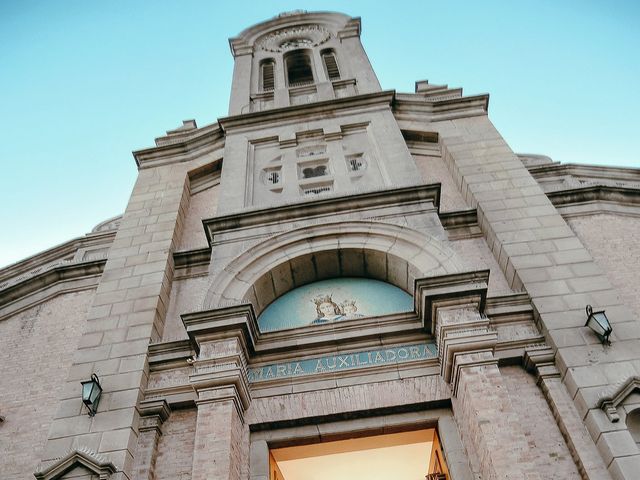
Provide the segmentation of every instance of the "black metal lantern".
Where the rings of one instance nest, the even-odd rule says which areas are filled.
[[[604,310],[594,312],[591,305],[587,305],[586,312],[588,317],[585,325],[592,329],[596,334],[603,344],[610,345],[609,335],[612,333],[612,328]]]
[[[102,392],[102,388],[99,382],[97,375],[93,374],[91,376],[91,380],[87,381],[81,382],[82,386],[82,400],[84,404],[85,404],[89,411],[89,416],[94,416],[97,410],[98,405]]]

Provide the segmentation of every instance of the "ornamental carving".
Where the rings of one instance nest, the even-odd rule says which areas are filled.
[[[270,52],[282,52],[293,49],[307,47],[314,47],[326,42],[331,37],[331,33],[325,28],[316,24],[314,25],[307,25],[288,28],[275,31],[261,38],[256,44],[256,48]]]

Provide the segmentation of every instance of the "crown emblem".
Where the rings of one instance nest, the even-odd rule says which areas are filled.
[[[333,303],[333,301],[331,295],[325,295],[323,296],[319,296],[313,299],[312,301],[314,302],[316,306],[318,306],[324,303]]]

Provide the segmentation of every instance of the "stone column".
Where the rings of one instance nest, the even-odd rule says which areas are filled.
[[[498,368],[493,352],[498,335],[488,327],[488,319],[482,317],[474,307],[441,308],[437,310],[436,333],[443,377],[452,387],[454,416],[460,427],[463,440],[475,463],[475,467],[484,478],[516,479],[535,478],[535,467],[529,452],[530,448],[520,427],[518,418],[512,406],[507,387]]]
[[[192,476],[192,480],[206,480],[210,479],[239,480],[242,459],[242,435],[244,424],[244,413],[249,406],[250,400],[246,368],[246,359],[243,347],[238,338],[200,342],[200,354],[194,364],[194,373],[190,376],[190,380],[198,395],[197,403],[198,407]]]
[[[141,417],[139,429],[138,446],[136,452],[134,472],[136,480],[155,480],[155,468],[157,453],[158,442],[161,435],[161,427],[164,422],[170,416],[170,409],[165,400],[143,401],[140,408],[140,413]]]

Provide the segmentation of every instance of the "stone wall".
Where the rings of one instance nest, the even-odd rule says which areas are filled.
[[[564,480],[579,480],[581,477],[572,459],[571,454],[565,442],[543,395],[534,378],[519,366],[513,366],[500,369],[509,393],[513,407],[518,417],[521,428],[533,455],[533,461],[540,473],[540,478]]]
[[[340,387],[335,380],[328,380],[306,388],[323,388],[318,390],[259,398],[254,399],[247,413],[247,420],[250,424],[338,414],[371,409],[384,408],[431,401],[441,401],[449,396],[448,389],[439,375],[401,379],[393,381],[383,381],[375,382],[375,375],[369,376],[361,375],[350,379],[340,379]],[[348,386],[349,381],[354,384]]]
[[[484,238],[476,238],[457,240],[450,243],[451,246],[456,253],[463,264],[465,269],[470,271],[475,270],[490,269],[488,296],[494,296],[505,295],[513,292],[508,283],[503,272],[500,268],[495,258],[489,249]]]
[[[193,455],[195,436],[197,413],[196,409],[174,410],[162,427],[162,433],[158,445],[158,453],[156,461],[156,480],[187,480],[191,479]]]
[[[207,291],[211,283],[211,279],[208,275],[203,277],[187,278],[173,281],[168,310],[163,333],[162,341],[169,341],[186,339],[187,335],[183,324],[180,317],[181,314],[194,312],[200,309]]]
[[[0,414],[6,418],[0,425],[0,476],[5,480],[32,478],[42,452],[53,415],[56,411],[59,391],[63,385],[84,324],[86,313],[94,296],[94,290],[61,295],[35,306],[0,322]],[[76,391],[80,396],[80,383]]]
[[[208,247],[208,244],[202,223],[202,219],[215,216],[218,202],[219,186],[217,185],[194,194],[190,196],[189,205],[185,216],[183,230],[179,243],[178,250],[188,250]]]
[[[413,157],[422,176],[422,180],[427,184],[434,183],[441,183],[441,202],[440,211],[449,211],[464,210],[470,208],[460,193],[451,175],[441,157],[413,153]]]
[[[640,243],[640,218],[610,214],[598,214],[589,216],[568,218],[567,222],[589,251],[598,265],[603,269],[611,282],[618,290],[625,304],[632,308],[637,318],[640,318],[640,284],[638,280],[638,272],[640,268],[640,251],[637,247]]]

